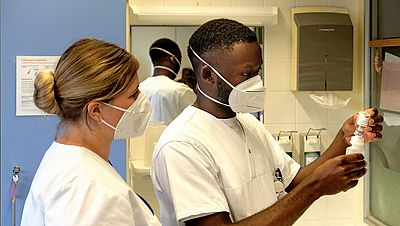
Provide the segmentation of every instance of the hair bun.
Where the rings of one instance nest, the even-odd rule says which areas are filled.
[[[51,71],[42,71],[37,74],[37,75],[35,79],[34,86],[34,95],[33,95],[36,106],[45,112],[51,114],[56,114],[60,113],[60,106],[58,102],[57,103],[57,98],[55,90],[55,82],[54,73]]]

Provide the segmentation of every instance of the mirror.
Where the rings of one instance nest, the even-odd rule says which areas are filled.
[[[132,54],[138,59],[140,63],[139,74],[140,81],[143,81],[147,78],[152,75],[152,65],[151,60],[149,54],[149,48],[152,43],[158,39],[163,38],[167,38],[175,41],[178,45],[181,51],[182,55],[181,68],[175,81],[181,78],[182,69],[187,67],[192,68],[186,51],[189,39],[192,34],[197,28],[197,26],[131,26],[131,34],[132,40],[131,44],[132,50]]]

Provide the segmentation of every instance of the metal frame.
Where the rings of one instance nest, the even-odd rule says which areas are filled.
[[[370,0],[364,2],[364,30],[365,34],[364,39],[364,99],[364,107],[370,107],[372,103],[376,103],[375,97],[370,94],[376,93],[376,87],[372,84],[376,84],[375,76],[371,76],[375,74],[371,62],[373,62],[373,55],[371,52],[371,48],[369,45],[369,41],[377,38],[377,10],[372,11],[372,9],[377,9],[377,1]],[[367,174],[364,181],[364,193],[363,198],[364,208],[363,212],[364,222],[369,225],[382,226],[387,226],[385,224],[373,216],[370,211],[370,174]],[[366,157],[367,161],[370,161],[370,145],[366,145]],[[371,165],[368,165],[368,171],[372,170],[370,169]]]

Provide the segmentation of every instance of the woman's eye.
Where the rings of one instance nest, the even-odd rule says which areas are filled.
[[[131,96],[132,98],[137,99],[138,96],[140,92],[138,91],[134,92]]]

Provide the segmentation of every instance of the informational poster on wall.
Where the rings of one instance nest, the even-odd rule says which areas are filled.
[[[59,56],[17,56],[16,59],[16,115],[19,116],[48,115],[40,110],[34,103],[33,99],[34,87],[34,83],[36,76],[40,71],[45,70],[49,70],[54,71],[56,65],[59,58]]]

